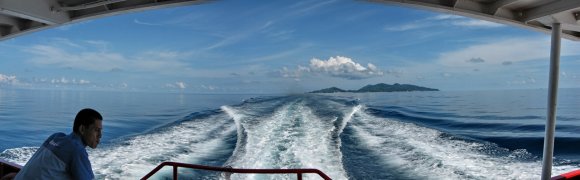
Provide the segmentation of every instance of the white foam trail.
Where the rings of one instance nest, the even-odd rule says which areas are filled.
[[[200,119],[193,121],[187,121],[152,134],[139,135],[109,147],[100,147],[94,150],[87,148],[94,173],[97,179],[139,179],[149,172],[160,163],[164,161],[173,161],[191,163],[195,163],[206,157],[211,157],[217,154],[229,154],[232,150],[224,147],[225,143],[223,138],[229,134],[235,133],[236,129],[229,118],[223,114],[219,114],[204,119]],[[36,151],[39,147],[24,147],[20,148],[8,149],[1,153],[2,158],[20,165],[24,165]],[[162,172],[158,172],[156,175],[164,174],[162,169]]]
[[[235,109],[228,106],[221,106],[221,110],[223,111],[233,119],[236,126],[237,134],[237,138],[236,147],[234,151],[235,152],[237,152],[239,148],[243,146],[243,143],[242,138],[244,137],[243,133],[244,131],[243,127],[241,123],[241,119],[245,117],[244,115],[240,113],[236,110]]]
[[[343,122],[342,123],[340,128],[339,126],[339,130],[338,132],[339,136],[341,134],[348,123],[349,122],[350,122],[355,113],[356,113],[364,106],[360,105],[356,105],[358,106],[354,106],[350,112],[343,118]]]
[[[227,164],[237,168],[316,168],[321,170],[334,179],[347,179],[346,173],[342,165],[342,155],[338,146],[336,145],[332,135],[335,130],[334,122],[337,118],[329,117],[322,119],[313,114],[312,110],[307,107],[303,102],[291,102],[276,110],[272,115],[264,117],[245,116],[239,121],[245,130],[246,138],[246,144],[243,149],[237,149],[233,156],[229,159]],[[263,176],[259,175],[239,176],[234,175],[235,179],[249,179],[262,178],[285,179],[295,179],[295,176]],[[318,179],[318,175],[306,175],[305,179],[313,178]]]
[[[22,148],[7,149],[2,152],[0,158],[4,159],[22,166],[24,166],[32,156],[38,149],[40,147],[20,147]]]
[[[380,155],[384,161],[413,175],[417,175],[419,179],[539,179],[541,170],[541,162],[522,162],[514,158],[522,153],[527,154],[524,150],[513,151],[511,157],[492,157],[481,152],[485,145],[480,143],[470,142],[441,137],[442,133],[436,130],[418,126],[410,123],[406,123],[382,118],[374,117],[361,111],[356,114],[360,117],[353,119],[352,127],[358,137],[363,140],[363,144],[373,151]],[[553,174],[560,174],[572,170],[571,166],[559,166],[553,168]]]
[[[188,121],[171,127],[158,133],[147,134],[134,137],[120,145],[102,149],[91,151],[89,156],[93,164],[93,168],[96,176],[100,179],[138,179],[142,177],[163,161],[173,161],[191,163],[198,163],[202,158],[225,152],[219,152],[226,150],[223,137],[236,131],[235,127],[227,117],[222,115],[213,116],[203,120]],[[212,132],[219,132],[214,137],[210,137]]]

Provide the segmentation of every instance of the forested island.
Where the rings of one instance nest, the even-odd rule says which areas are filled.
[[[327,88],[310,92],[311,93],[328,93],[349,92],[355,93],[376,92],[398,92],[419,91],[438,91],[440,90],[436,89],[424,87],[408,84],[400,84],[396,83],[392,85],[387,84],[383,83],[378,83],[380,84],[371,85],[367,85],[357,90],[345,90],[335,87]]]

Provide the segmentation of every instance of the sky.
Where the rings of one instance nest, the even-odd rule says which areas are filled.
[[[444,90],[486,90],[547,88],[548,84],[550,45],[550,34],[449,14],[362,1],[333,0],[279,1],[232,1],[213,1],[196,5],[143,11],[99,18],[35,32],[0,42],[0,88],[55,89],[208,93],[301,93],[331,87],[355,90],[368,84],[387,83],[411,84]],[[580,42],[562,40],[560,88],[580,88]]]

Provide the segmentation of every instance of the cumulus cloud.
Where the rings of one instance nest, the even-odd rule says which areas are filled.
[[[300,81],[300,78],[305,75],[324,75],[341,78],[353,80],[361,79],[365,79],[375,77],[383,76],[384,72],[380,70],[374,65],[370,63],[364,66],[354,61],[350,58],[341,56],[337,56],[335,57],[331,57],[327,60],[323,60],[315,58],[311,59],[309,66],[303,66],[299,65],[296,69],[290,69],[285,67],[273,73],[282,77],[295,79],[296,81]]]
[[[327,60],[322,60],[315,58],[311,59],[309,68],[301,68],[310,72],[326,74],[334,77],[338,77],[348,79],[364,79],[373,77],[382,76],[384,73],[378,69],[374,64],[368,63],[366,67],[358,63],[354,62],[351,58],[341,56],[331,57]]]

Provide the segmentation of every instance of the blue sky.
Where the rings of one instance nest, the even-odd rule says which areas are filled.
[[[404,83],[449,90],[526,89],[547,87],[550,45],[549,34],[458,16],[417,9],[359,1],[335,0],[325,1],[218,1],[197,5],[145,11],[101,18],[40,31],[0,42],[0,88],[65,89],[210,93],[299,93],[334,86],[345,89],[357,89],[367,84],[386,83]],[[564,40],[562,46],[560,87],[580,87],[580,42]]]

